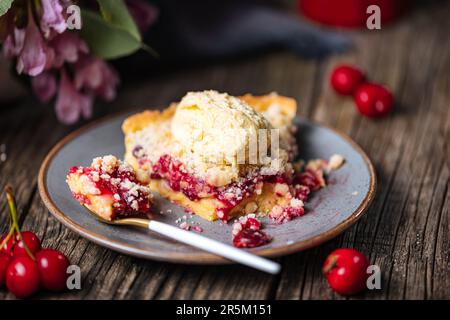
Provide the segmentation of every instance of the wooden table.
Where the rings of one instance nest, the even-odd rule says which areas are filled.
[[[131,107],[148,107],[166,104],[179,98],[187,91],[213,88],[235,94],[250,93],[259,94],[275,91],[296,98],[300,102],[299,115],[327,124],[350,135],[366,151],[376,167],[379,184],[375,201],[365,216],[345,233],[320,247],[281,258],[283,269],[279,276],[272,276],[240,266],[190,266],[147,261],[122,255],[91,243],[65,228],[52,217],[42,203],[37,191],[36,176],[43,157],[56,142],[75,128],[58,124],[50,107],[39,106],[31,97],[19,103],[7,105],[0,109],[0,144],[7,144],[7,161],[0,164],[0,188],[10,182],[16,190],[22,229],[36,231],[45,246],[57,248],[67,254],[72,263],[79,265],[82,271],[82,290],[59,294],[39,293],[36,298],[67,299],[308,299],[343,299],[328,288],[320,269],[327,254],[337,247],[353,247],[365,253],[382,271],[382,289],[355,296],[364,299],[415,299],[450,298],[449,162],[450,94],[450,2],[441,2],[414,12],[394,26],[387,26],[381,31],[352,32],[356,50],[322,61],[304,61],[287,52],[270,53],[234,61],[172,71],[136,84],[124,84],[117,100],[111,105],[97,104],[98,116]],[[373,80],[384,82],[394,91],[398,104],[394,113],[385,119],[375,121],[359,116],[351,99],[337,97],[328,86],[329,70],[341,60],[354,63],[364,68]],[[5,198],[1,197],[1,231],[5,232],[7,219]],[[2,288],[0,299],[14,298]]]

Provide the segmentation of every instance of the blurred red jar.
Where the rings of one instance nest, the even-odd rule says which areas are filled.
[[[381,15],[381,24],[393,21],[402,14],[409,9],[411,1],[409,0],[298,0],[300,11],[306,16],[318,22],[329,25],[335,26],[356,28],[366,26],[366,21],[369,16],[366,12],[368,6],[373,5],[377,5],[380,7]]]

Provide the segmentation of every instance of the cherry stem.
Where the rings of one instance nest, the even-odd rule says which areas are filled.
[[[322,271],[325,275],[326,274],[330,271],[335,267],[337,261],[337,257],[333,255],[329,258],[328,264],[323,267]]]
[[[9,240],[13,234],[14,233],[13,224],[13,220],[12,215],[10,209],[9,212],[9,231],[7,235],[4,239],[0,244],[0,248],[3,248],[4,246]]]
[[[10,236],[14,234],[14,230],[18,235],[21,242],[22,241],[24,248],[29,256],[34,260],[35,260],[35,258],[23,239],[23,237],[18,223],[17,216],[17,209],[16,202],[14,196],[12,187],[8,184],[5,188],[5,191],[7,199],[10,212],[11,220],[11,226],[10,231],[7,237],[9,241]],[[3,242],[2,244],[1,248],[2,246],[3,248]]]

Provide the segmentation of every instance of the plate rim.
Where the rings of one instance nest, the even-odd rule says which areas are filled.
[[[81,127],[70,133],[57,142],[46,155],[40,167],[38,177],[38,188],[40,196],[45,206],[54,217],[65,226],[74,232],[87,239],[99,245],[124,254],[146,259],[166,262],[192,264],[230,264],[234,262],[207,252],[202,252],[185,254],[181,252],[167,252],[159,250],[151,251],[139,249],[122,242],[116,241],[97,233],[90,231],[72,220],[62,211],[58,208],[51,198],[46,185],[47,172],[50,164],[56,154],[67,144],[89,130],[117,118],[140,111],[128,111],[113,114],[103,117]],[[320,127],[330,130],[350,144],[353,149],[361,156],[370,174],[370,183],[368,192],[356,210],[346,219],[342,221],[333,228],[308,239],[289,244],[276,248],[254,249],[248,251],[259,256],[268,257],[278,257],[309,249],[332,239],[340,234],[358,221],[367,210],[372,202],[375,196],[377,185],[377,179],[375,169],[368,156],[358,144],[351,138],[347,134],[340,132],[329,126],[303,117],[303,120]],[[295,118],[300,119],[298,115]]]

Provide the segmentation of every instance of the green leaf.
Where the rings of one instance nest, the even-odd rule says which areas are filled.
[[[10,8],[12,4],[13,0],[1,0],[0,3],[0,16],[4,15]]]
[[[109,23],[128,32],[138,40],[141,41],[141,35],[138,29],[123,0],[97,0],[100,7],[100,11],[104,19]]]
[[[81,10],[83,25],[81,32],[83,39],[88,43],[91,53],[99,57],[106,59],[113,59],[125,56],[133,53],[141,48],[141,43],[140,38],[137,38],[128,31],[116,25],[106,21],[98,14],[89,10]]]

